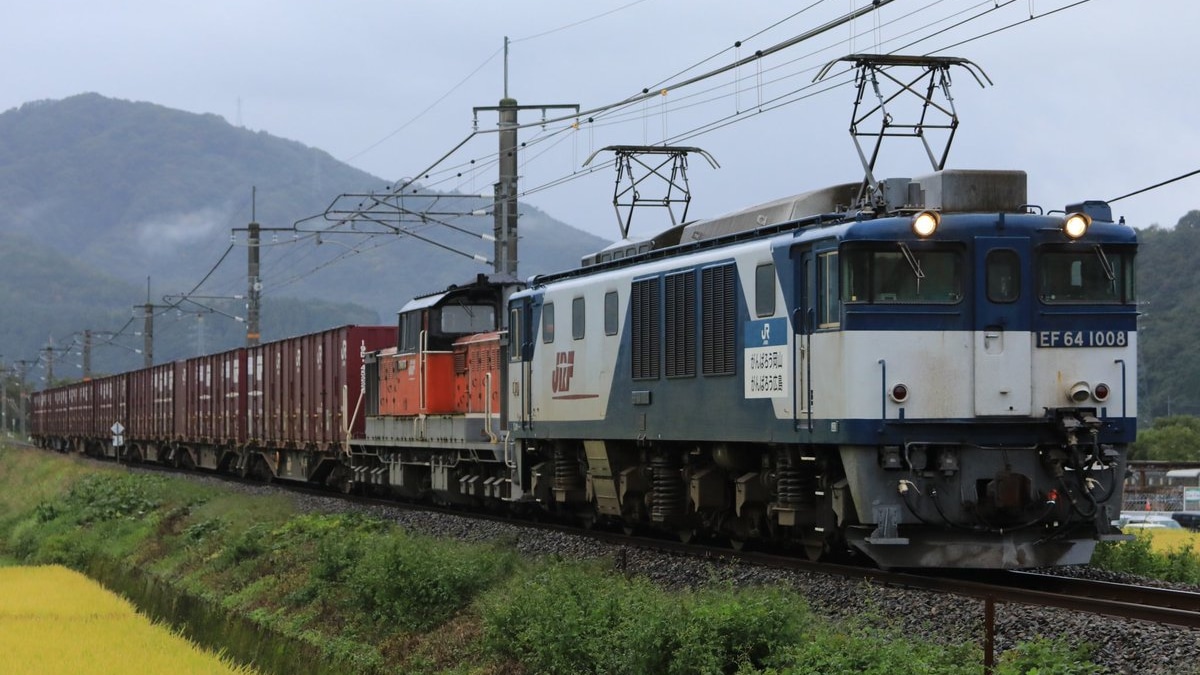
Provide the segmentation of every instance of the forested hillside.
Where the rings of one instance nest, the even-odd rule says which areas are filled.
[[[324,152],[292,141],[234,126],[217,116],[192,114],[152,104],[85,94],[58,101],[38,101],[0,114],[0,290],[7,316],[0,323],[0,352],[8,361],[32,358],[50,342],[65,345],[77,331],[118,331],[134,320],[120,344],[140,348],[141,310],[132,307],[146,302],[148,277],[152,305],[167,305],[205,280],[196,293],[202,297],[156,317],[155,361],[231,347],[244,341],[245,326],[230,317],[245,316],[245,300],[223,299],[246,293],[246,225],[253,219],[262,224],[263,337],[269,339],[346,323],[392,323],[399,307],[411,296],[468,280],[489,267],[407,236],[318,238],[289,231],[298,222],[320,213],[340,194],[386,190],[389,182],[349,167]],[[570,267],[605,242],[521,205],[521,275]],[[491,258],[490,244],[431,224],[419,235]],[[96,348],[95,370],[108,371],[141,365],[141,357],[122,347]],[[491,217],[467,217],[454,223],[468,229],[491,232]],[[56,376],[78,376],[79,356],[70,354]],[[319,218],[306,222],[309,231],[329,225]],[[416,211],[424,207],[418,197],[405,206]]]
[[[1200,263],[1200,210],[1193,210],[1181,218],[1173,229],[1154,226],[1141,230],[1138,261],[1139,333],[1140,417],[1145,420],[1155,417],[1183,414],[1200,415]]]

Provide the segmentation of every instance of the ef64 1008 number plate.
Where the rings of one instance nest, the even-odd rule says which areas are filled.
[[[1103,347],[1123,347],[1129,344],[1128,331],[1098,330],[1054,330],[1050,331],[1037,331],[1036,336],[1036,348],[1080,348]]]

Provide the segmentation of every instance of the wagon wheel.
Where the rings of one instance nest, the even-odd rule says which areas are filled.
[[[824,537],[821,533],[810,530],[802,536],[803,545],[805,552],[807,558],[812,561],[819,561],[823,556],[826,549],[826,542]]]
[[[343,466],[339,465],[330,471],[326,484],[342,494],[349,494],[353,491],[354,485],[352,478],[352,473]]]
[[[594,529],[597,525],[599,518],[594,508],[590,506],[579,511],[576,515],[578,521],[581,527],[586,530]]]
[[[738,516],[729,523],[728,537],[730,547],[736,551],[743,551],[747,544],[762,537],[761,529],[765,517],[762,509],[748,504],[742,514]]]

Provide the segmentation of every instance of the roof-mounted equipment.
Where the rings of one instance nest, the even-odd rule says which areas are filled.
[[[964,58],[946,57],[868,54],[853,54],[834,60],[820,70],[813,82],[824,79],[838,62],[850,62],[856,69],[857,93],[851,120],[850,131],[865,172],[859,195],[860,207],[873,209],[884,201],[883,188],[874,173],[884,137],[911,137],[920,139],[935,171],[943,170],[959,122],[950,93],[951,80],[949,71],[952,66],[961,66],[983,87],[992,82],[977,65]],[[907,93],[920,100],[916,110],[910,112],[915,118],[908,122],[897,118],[898,100]],[[936,155],[929,139],[929,131],[946,133],[945,145]],[[893,74],[904,68],[916,69],[918,74],[904,81]],[[863,103],[869,86],[874,94],[874,105]],[[874,138],[868,157],[863,140]],[[867,128],[876,116],[879,121],[878,128]]]
[[[670,218],[672,226],[685,222],[691,197],[687,176],[687,156],[693,153],[703,157],[714,168],[720,168],[713,157],[700,148],[683,146],[615,145],[602,148],[593,153],[582,165],[587,166],[601,152],[610,151],[615,154],[614,162],[617,172],[613,203],[623,239],[628,239],[634,208],[649,206],[665,208]],[[652,178],[658,178],[665,186],[665,192],[658,196],[643,196],[640,190],[644,182]],[[642,159],[645,156],[656,156],[657,163]],[[677,219],[674,209],[682,204],[682,211]]]

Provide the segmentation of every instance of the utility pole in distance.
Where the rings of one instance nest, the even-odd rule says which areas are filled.
[[[93,378],[91,377],[92,369],[91,365],[92,349],[92,332],[89,328],[84,330],[83,337],[82,355],[83,361],[82,367],[83,369],[83,381],[89,381]]]
[[[52,345],[47,345],[43,350],[45,354],[44,359],[46,364],[47,374],[46,383],[47,388],[53,387],[54,367],[54,349]]]
[[[262,286],[260,264],[260,245],[261,231],[295,231],[295,228],[263,228],[256,220],[256,186],[252,190],[252,217],[246,228],[233,228],[233,232],[244,231],[248,232],[248,270],[247,315],[246,320],[247,326],[246,343],[247,347],[259,345],[261,336],[260,325],[261,308],[260,303]]]
[[[248,225],[248,262],[247,323],[246,346],[257,346],[260,342],[261,335],[260,328],[260,299],[261,289],[260,266],[260,225],[252,220]]]
[[[25,382],[29,369],[35,365],[37,361],[31,360],[18,360],[13,362],[17,366],[18,386],[18,398],[17,405],[19,413],[19,437],[23,439],[27,437],[27,415],[28,409],[25,403],[26,396],[25,389]]]
[[[8,388],[8,381],[7,377],[8,369],[3,363],[0,363],[0,434],[7,436],[9,431],[7,418],[8,398],[7,392]]]
[[[499,181],[494,188],[495,242],[494,269],[496,273],[516,276],[518,267],[518,200],[518,112],[522,110],[542,109],[544,119],[546,110],[559,109],[574,109],[577,113],[581,107],[577,104],[518,105],[517,101],[508,95],[508,52],[509,38],[504,37],[504,95],[498,106],[474,107],[474,112],[477,126],[479,111],[495,111],[499,113]]]
[[[156,305],[151,302],[150,297],[150,279],[148,276],[147,281],[147,291],[145,304],[141,305],[135,305],[134,309],[142,308],[144,321],[143,330],[143,335],[144,341],[142,353],[144,358],[144,367],[148,368],[154,365],[153,350],[153,322],[155,309],[166,309],[170,305]]]

